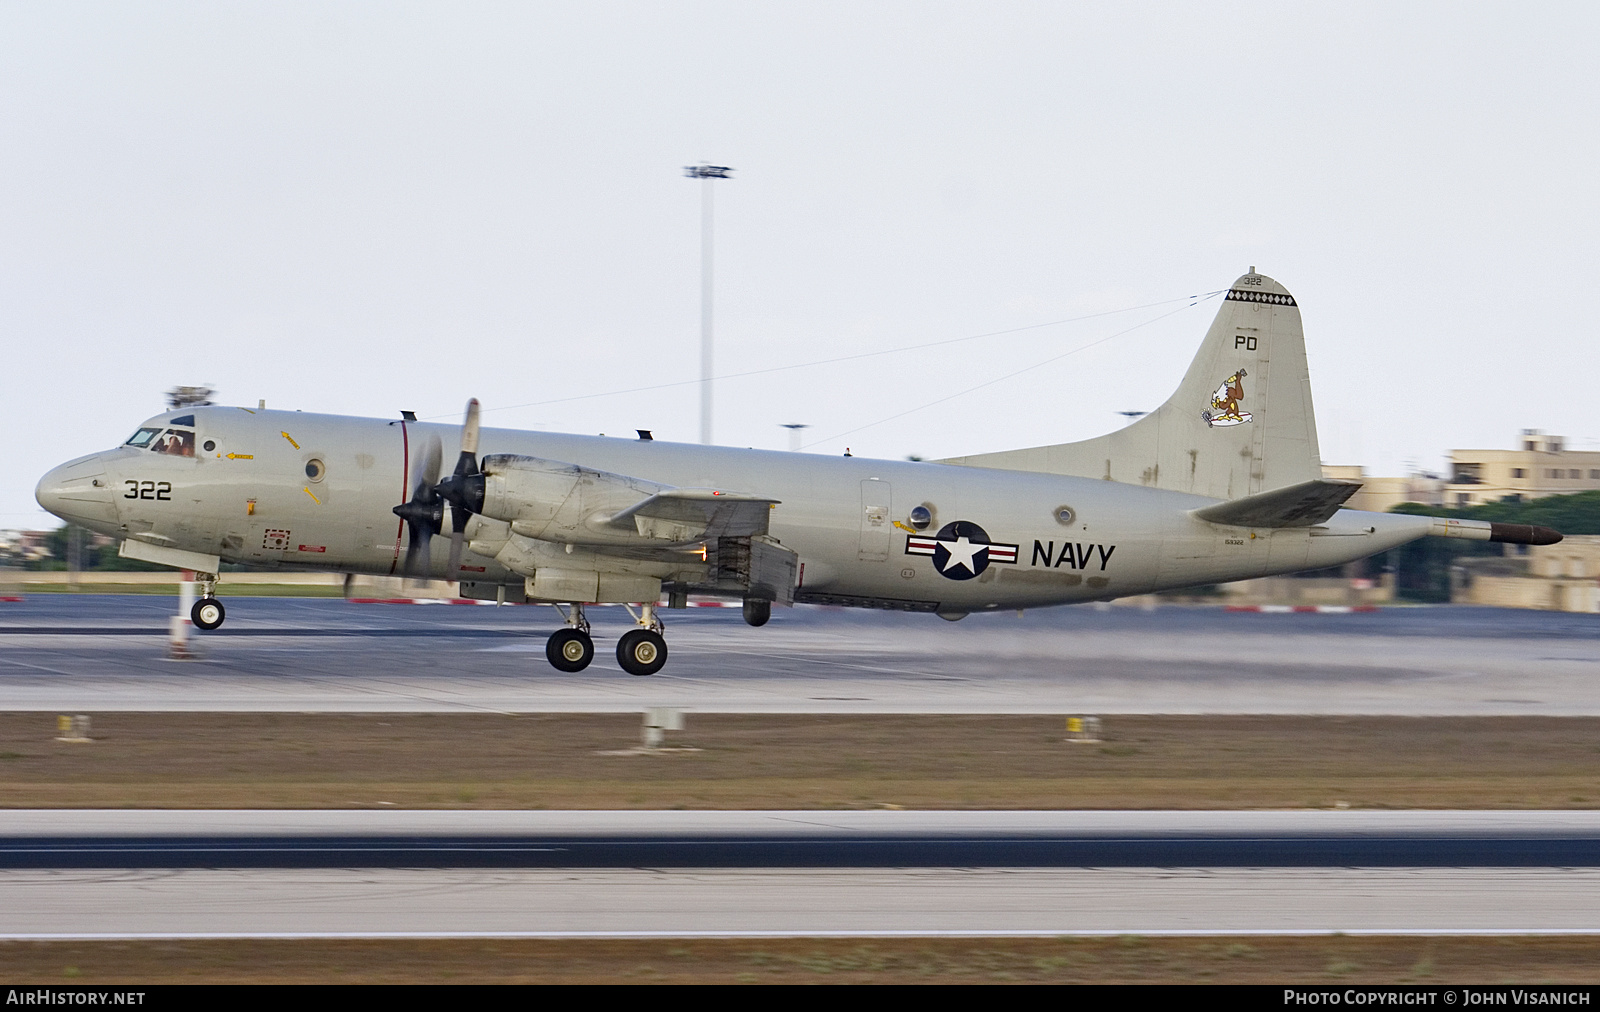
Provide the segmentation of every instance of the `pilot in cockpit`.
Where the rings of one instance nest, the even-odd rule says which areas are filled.
[[[194,432],[178,429],[168,429],[164,436],[153,447],[155,452],[176,456],[193,457],[195,450]]]
[[[151,452],[169,455],[191,457],[195,456],[195,436],[192,430],[169,428],[163,434],[160,428],[146,427],[141,429],[125,443],[134,447],[147,446]]]

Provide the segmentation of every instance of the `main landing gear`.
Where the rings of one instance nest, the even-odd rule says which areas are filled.
[[[561,612],[566,622],[566,627],[555,632],[548,640],[546,650],[547,658],[553,667],[564,672],[577,672],[583,670],[592,662],[594,655],[594,645],[590,633],[590,625],[585,615],[583,603],[573,603],[570,612]],[[561,611],[560,606],[556,605],[557,611]]]
[[[639,612],[625,605],[640,627],[623,634],[617,645],[617,660],[624,671],[637,676],[653,675],[664,667],[668,652],[654,602],[641,604]],[[568,611],[561,611],[561,605],[556,606],[566,620],[566,626],[552,634],[547,642],[546,655],[552,666],[563,672],[579,672],[593,661],[595,649],[582,603],[573,603]]]
[[[194,626],[205,631],[215,630],[223,624],[226,616],[226,610],[220,601],[215,597],[216,578],[215,574],[197,574],[201,587],[201,595],[191,608],[190,617]]]
[[[640,627],[624,634],[617,644],[617,657],[620,666],[630,674],[637,676],[653,675],[663,667],[667,659],[667,647],[661,632],[663,626],[656,614],[656,602],[647,602],[640,605],[640,612],[636,613],[628,606],[628,610]]]

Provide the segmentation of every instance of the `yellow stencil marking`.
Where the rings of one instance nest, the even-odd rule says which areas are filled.
[[[915,529],[897,520],[893,522],[893,526],[913,534],[918,534],[919,532]]]
[[[257,501],[253,499],[247,500],[247,515],[253,516],[255,513]]]
[[[285,439],[289,441],[294,448],[300,449],[299,444],[285,431],[280,433]]]
[[[237,454],[231,452],[225,456],[231,460],[236,459],[253,459],[253,455],[245,454]]]
[[[320,505],[320,501],[310,489],[307,487],[303,489],[307,495],[311,497],[314,501]]]

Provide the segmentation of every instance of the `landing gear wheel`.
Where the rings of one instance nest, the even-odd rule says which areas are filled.
[[[575,628],[564,628],[552,634],[547,643],[546,654],[550,664],[558,670],[565,672],[576,672],[585,669],[594,658],[594,645],[592,639],[587,633]]]
[[[665,664],[667,657],[667,646],[662,636],[655,631],[641,628],[632,630],[622,636],[617,647],[617,655],[620,666],[628,673],[638,676],[650,675],[659,671]]]
[[[193,624],[200,629],[207,631],[214,630],[222,625],[225,619],[226,612],[224,607],[220,601],[214,597],[205,597],[196,601],[191,610],[190,616]]]
[[[759,627],[765,625],[770,619],[772,605],[770,601],[751,598],[746,598],[743,602],[743,616],[746,623],[753,627]]]

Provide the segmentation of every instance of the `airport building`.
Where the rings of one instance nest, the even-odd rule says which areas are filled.
[[[1386,512],[1400,503],[1412,502],[1442,506],[1444,481],[1436,475],[1420,473],[1402,477],[1368,476],[1361,465],[1326,465],[1322,466],[1323,478],[1359,480],[1364,485],[1345,505],[1351,509],[1374,512]]]
[[[1525,553],[1459,559],[1452,578],[1452,603],[1587,613],[1600,613],[1600,536],[1569,535],[1559,544],[1528,549]]]
[[[1568,450],[1564,437],[1529,429],[1522,432],[1517,450],[1452,450],[1450,474],[1444,487],[1444,505],[1457,508],[1497,502],[1509,496],[1531,499],[1546,496],[1600,490],[1600,452]]]
[[[1508,497],[1523,499],[1600,490],[1600,452],[1567,450],[1565,437],[1530,429],[1522,431],[1517,449],[1459,449],[1451,451],[1449,473],[1444,477],[1420,473],[1402,477],[1369,476],[1360,465],[1323,465],[1323,477],[1360,480],[1364,487],[1346,504],[1353,509],[1384,513],[1404,501],[1456,509],[1498,502]]]

